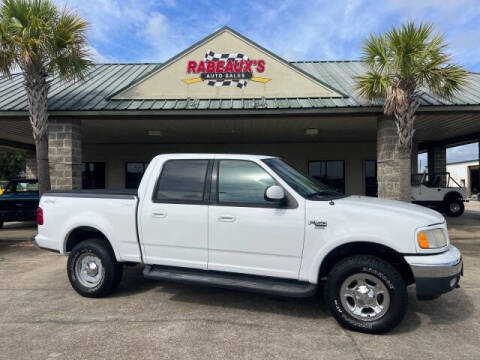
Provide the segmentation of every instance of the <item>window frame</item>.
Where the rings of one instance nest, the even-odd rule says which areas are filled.
[[[82,166],[85,164],[87,166],[92,163],[95,164],[103,164],[104,168],[103,173],[103,178],[104,186],[102,187],[91,187],[85,188],[83,182],[83,169],[81,174],[82,178],[82,189],[89,190],[97,190],[106,189],[107,187],[107,162],[103,161],[82,161]]]
[[[365,159],[363,162],[364,169],[363,173],[364,191],[365,196],[378,197],[378,162],[377,160],[369,159]],[[371,162],[370,161],[375,163],[375,177],[376,181],[377,193],[376,195],[367,195],[367,162]]]
[[[254,161],[245,159],[237,159],[224,158],[220,159],[215,159],[211,175],[210,194],[210,205],[215,206],[240,207],[262,208],[287,209],[294,209],[298,207],[298,203],[294,197],[287,191],[283,185],[279,183],[277,179],[260,164]],[[285,195],[285,200],[282,202],[260,203],[248,203],[244,202],[240,203],[234,202],[219,202],[219,163],[222,161],[239,161],[252,163],[259,167],[271,177],[276,185],[283,188]]]
[[[343,173],[342,171],[343,181],[343,194],[341,195],[346,195],[346,169],[346,161],[341,159],[331,159],[327,160],[323,159],[324,160],[307,160],[307,175],[313,178],[314,178],[314,176],[310,174],[310,163],[319,162],[325,162],[325,168],[327,172],[327,168],[328,170],[327,163],[330,162],[342,162],[342,167]]]
[[[127,178],[128,168],[128,164],[143,164],[144,168],[144,173],[143,171],[142,178],[150,162],[148,161],[125,161],[124,172],[125,188],[128,189],[138,189],[138,185],[137,187],[127,187]],[[140,182],[139,183],[140,185]]]
[[[17,191],[18,184],[21,183],[27,183],[34,184],[36,183],[38,188],[38,181],[39,180],[33,179],[26,179],[22,180],[12,180],[9,182],[5,188],[4,193],[7,194],[38,194],[39,192],[37,188],[36,192],[35,190],[21,191]],[[14,183],[15,185],[15,191],[7,192],[7,188],[10,183]]]
[[[152,193],[151,198],[152,203],[176,204],[193,205],[207,205],[210,203],[210,199],[211,177],[214,159],[191,158],[193,159],[174,159],[166,160],[163,164],[159,176],[157,177],[155,185]],[[167,163],[172,162],[180,162],[183,161],[207,161],[207,168],[205,173],[204,186],[202,194],[202,200],[192,200],[170,199],[158,199],[156,196],[160,184],[160,180],[165,170]]]

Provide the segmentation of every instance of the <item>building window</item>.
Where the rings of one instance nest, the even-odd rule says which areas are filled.
[[[203,201],[205,186],[207,169],[209,160],[193,160],[171,160],[166,162],[163,166],[160,178],[158,182],[154,200],[158,202],[173,202],[198,203]]]
[[[308,174],[312,177],[318,180],[323,183],[328,185],[337,191],[343,194],[345,193],[345,183],[344,160],[326,160],[324,161],[309,161],[308,166]]]
[[[374,196],[374,197],[378,196],[377,173],[377,162],[374,160],[366,160],[365,163],[365,195],[368,196]]]
[[[138,188],[139,185],[145,171],[149,163],[150,162],[127,162],[125,170],[125,188]]]
[[[105,189],[105,169],[106,167],[104,162],[83,162],[82,165],[82,189]]]

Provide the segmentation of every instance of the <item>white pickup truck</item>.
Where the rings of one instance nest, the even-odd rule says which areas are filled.
[[[431,299],[458,287],[463,268],[461,254],[450,242],[444,217],[435,211],[412,204],[359,196],[343,196],[302,174],[280,159],[270,156],[206,154],[176,154],[156,156],[147,168],[137,192],[94,192],[90,191],[50,192],[41,197],[38,213],[38,233],[34,239],[38,246],[68,255],[68,276],[74,289],[83,296],[102,297],[112,292],[121,281],[123,264],[144,264],[144,276],[151,279],[174,281],[258,292],[281,296],[300,297],[312,296],[323,283],[325,300],[334,317],[343,325],[354,330],[373,333],[385,332],[396,326],[404,316],[407,305],[407,286],[415,283],[418,299]]]

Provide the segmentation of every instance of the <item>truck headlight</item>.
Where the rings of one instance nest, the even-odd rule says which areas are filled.
[[[420,248],[425,249],[432,249],[439,248],[443,247],[447,245],[447,237],[443,229],[440,228],[436,229],[424,230],[417,233],[417,240]]]

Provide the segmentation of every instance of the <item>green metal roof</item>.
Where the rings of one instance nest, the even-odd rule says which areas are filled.
[[[372,104],[358,98],[353,89],[355,76],[364,73],[367,69],[361,61],[306,61],[304,62],[292,62],[291,64],[346,96],[342,98],[274,98],[250,99],[197,99],[153,100],[111,100],[111,96],[160,68],[161,63],[135,64],[96,64],[84,82],[65,82],[54,76],[49,79],[51,86],[49,94],[49,111],[54,112],[74,112],[139,111],[174,112],[180,110],[210,110],[214,111],[243,110],[258,110],[309,109],[313,111],[323,109],[353,108],[360,111],[378,107],[382,103]],[[10,78],[0,77],[0,113],[27,112],[27,99],[23,86],[23,78],[21,74],[15,74]],[[422,107],[437,106],[480,106],[480,74],[471,72],[469,84],[451,101],[446,101],[426,92],[422,93],[420,100]]]

